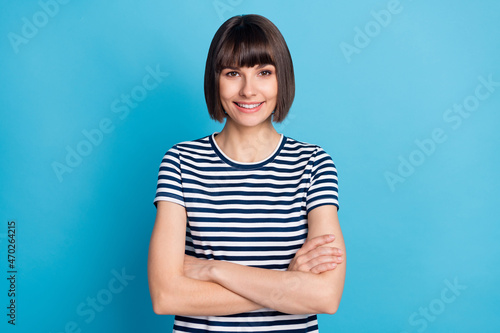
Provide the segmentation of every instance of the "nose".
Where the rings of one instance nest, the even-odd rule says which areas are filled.
[[[248,97],[255,96],[256,94],[256,90],[255,83],[252,77],[250,76],[245,76],[243,80],[242,81],[242,85],[240,91],[240,95],[244,97]]]

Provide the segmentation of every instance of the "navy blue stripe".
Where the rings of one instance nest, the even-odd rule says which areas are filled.
[[[304,216],[294,216],[286,218],[268,218],[264,217],[258,218],[254,217],[254,218],[248,217],[250,218],[237,218],[229,216],[227,217],[218,217],[191,216],[188,212],[188,217],[189,221],[196,222],[209,222],[232,223],[247,223],[249,226],[253,223],[282,223],[302,221],[304,220]]]
[[[314,183],[315,186],[320,184],[324,184],[331,187],[336,188],[330,185],[334,184],[338,184],[337,179],[329,177],[327,178],[317,179]]]
[[[181,181],[177,178],[171,176],[165,175],[161,175],[157,178],[160,179],[165,180],[169,180],[181,184]],[[160,184],[157,186],[163,186],[166,184]]]
[[[265,254],[267,255],[257,256],[251,256],[253,257],[245,256],[223,255],[218,255],[218,259],[216,260],[231,261],[255,261],[276,260],[286,260],[290,261],[294,258],[295,254],[283,255],[279,255]]]
[[[321,186],[323,187],[318,187],[308,192],[308,195],[311,195],[317,193],[317,192],[332,191],[336,192],[336,188],[332,186]],[[330,194],[326,194],[324,195],[317,196],[309,200],[308,202],[312,202],[328,197],[333,197],[338,200],[337,196],[334,196]]]
[[[194,203],[199,203],[219,205],[222,203],[226,205],[242,204],[244,205],[248,204],[248,200],[233,199],[220,201],[221,200],[213,200],[201,198],[191,197],[185,197],[185,202]],[[277,200],[272,202],[265,200],[260,200],[252,199],[252,204],[257,205],[266,205],[270,206],[277,205],[291,205],[295,204],[299,202],[304,202],[306,198],[298,197],[291,200]]]
[[[235,172],[234,168],[231,168],[225,165],[212,162],[212,166],[206,166],[202,167],[192,163],[186,162],[182,163],[187,167],[197,170],[194,172],[186,168],[182,171],[189,174],[200,176],[206,179],[220,179],[221,176],[211,176],[203,174],[205,172]],[[299,166],[295,168],[281,168],[274,166],[260,167],[258,171],[273,172],[277,172],[281,173],[288,174],[294,173],[298,171],[303,171],[308,173],[309,170],[304,170],[303,166]],[[234,176],[226,175],[228,179],[249,179],[249,174],[241,176],[235,175]],[[255,174],[250,176],[251,179],[266,179],[265,175],[259,175]],[[298,163],[287,163],[287,165],[295,165]],[[282,179],[281,177],[276,179]]]
[[[199,189],[184,188],[183,190],[185,194],[192,193],[212,196],[216,197],[231,196],[242,196],[249,197],[249,200],[254,200],[250,197],[257,197],[257,198],[265,196],[272,197],[276,197],[282,199],[285,197],[294,197],[298,193],[302,192],[305,189],[291,189],[298,192],[278,192],[254,191],[250,192],[246,191],[206,191]]]
[[[233,252],[242,251],[268,251],[270,246],[239,246],[239,247],[223,245],[220,246],[216,245],[208,245],[196,244],[193,248],[200,250],[225,251],[235,251]],[[281,251],[298,250],[302,245],[299,244],[286,246],[277,244],[272,247],[273,251]],[[303,237],[306,238],[306,236]]]
[[[249,177],[220,175],[216,176],[205,176],[201,179],[206,180],[216,180],[220,181],[227,180],[242,180],[242,182],[236,183],[202,183],[201,181],[192,179],[184,179],[183,182],[187,184],[192,184],[201,185],[206,188],[227,187],[250,187],[255,188],[259,187],[282,188],[290,188],[290,182],[294,182],[295,187],[303,183],[307,183],[308,179],[304,179],[303,173],[299,175],[283,177],[271,175],[256,175],[250,179],[255,180],[267,180],[288,181],[289,183],[284,184],[280,184],[268,183],[266,184],[250,182],[243,182],[243,180],[249,180]],[[196,175],[186,170],[185,174]]]
[[[162,199],[160,198],[169,197],[178,200],[182,202],[184,199],[184,198],[178,195],[172,193],[166,192],[158,192],[158,194],[157,199],[158,197],[160,201]]]
[[[269,209],[258,209],[254,208],[240,209],[233,208],[229,209],[217,208],[203,208],[194,208],[190,209],[190,212],[205,213],[231,214],[290,214],[296,212],[300,212],[302,207],[298,207],[286,209],[277,209],[273,208]]]
[[[200,318],[195,318],[183,316],[176,316],[177,319],[187,322],[195,324],[210,325],[214,326],[225,327],[231,327],[235,325],[235,324],[241,327],[247,326],[239,324],[246,324],[252,327],[257,326],[261,326],[264,328],[267,326],[284,325],[288,325],[305,324],[308,322],[307,318],[292,319],[282,320],[277,320],[272,322],[268,321],[262,321],[242,322],[234,321],[230,322],[226,321],[217,321],[215,320],[208,322],[208,320]],[[249,318],[256,317],[254,318],[263,317],[272,317],[277,316],[276,314],[272,316],[253,315],[255,316],[241,316],[238,318]],[[226,318],[226,316],[220,316]]]
[[[226,232],[289,232],[301,230],[305,229],[304,225],[300,225],[293,227],[284,227],[286,226],[280,227],[198,227],[191,224],[189,227],[191,228],[191,231],[202,232],[211,232],[215,231]]]
[[[191,236],[193,240],[199,240],[197,241],[205,240],[203,241],[222,242],[226,241],[229,242],[236,242],[240,241],[251,242],[278,242],[291,241],[303,239],[306,237],[304,235],[290,236],[265,236],[259,237],[251,236],[253,237],[247,236],[243,237],[231,236],[206,236],[206,235],[202,237],[198,236],[192,234]]]
[[[308,210],[308,213],[312,210],[318,207],[325,205],[333,205],[337,207],[337,210],[339,210],[339,205],[335,203],[328,202],[324,202],[322,203],[318,203],[315,205],[311,205]]]

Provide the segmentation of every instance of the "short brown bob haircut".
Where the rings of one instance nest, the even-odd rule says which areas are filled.
[[[285,119],[294,99],[295,91],[294,71],[291,56],[285,41],[277,27],[265,17],[255,14],[234,16],[223,23],[216,33],[211,43],[207,58],[204,81],[205,98],[210,116],[213,119],[222,122],[225,115],[220,99],[219,84],[220,73],[226,67],[252,67],[256,65],[267,64],[275,65],[278,85],[277,103],[273,118],[273,122],[280,122]]]

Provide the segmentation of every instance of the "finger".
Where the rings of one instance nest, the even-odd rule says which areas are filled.
[[[340,249],[332,247],[317,247],[308,252],[301,255],[299,254],[300,261],[303,263],[318,257],[323,256],[339,256]]]
[[[307,255],[309,255],[311,259],[327,257],[328,258],[335,262],[340,263],[343,261],[342,251],[340,249],[336,248],[325,247],[321,247],[313,250],[308,253]]]
[[[307,263],[310,267],[311,269],[316,266],[321,264],[328,263],[335,263],[337,264],[342,262],[342,260],[338,258],[340,257],[328,255],[324,255],[315,258],[311,260]]]
[[[314,267],[309,271],[316,274],[317,274],[332,270],[336,268],[337,266],[337,264],[333,263],[324,263]]]
[[[300,255],[308,252],[320,246],[328,243],[333,241],[335,238],[335,236],[331,234],[324,234],[326,235],[322,235],[318,236],[306,241],[302,246],[297,253]]]
[[[295,268],[296,269],[300,271],[307,272],[311,271],[314,267],[322,264],[329,263],[338,263],[338,258],[337,256],[329,255],[324,255],[316,257],[311,259],[306,259],[307,255],[305,255],[298,258]]]

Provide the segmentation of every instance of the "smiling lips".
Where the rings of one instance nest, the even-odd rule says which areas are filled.
[[[240,111],[247,113],[251,113],[260,110],[260,109],[264,102],[256,103],[242,103],[234,102],[234,103]]]

